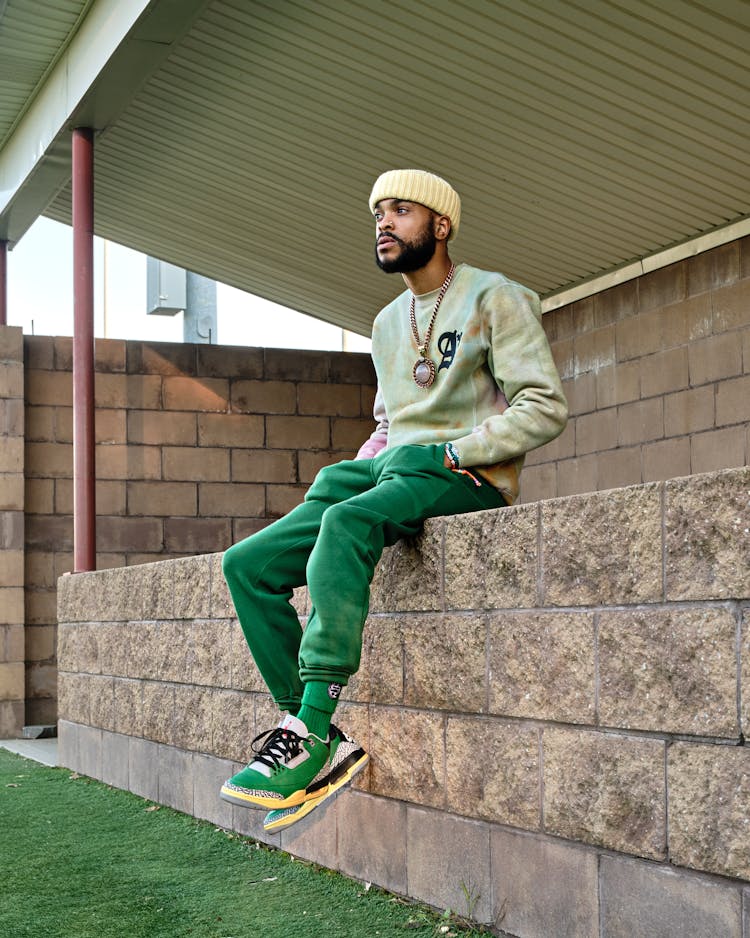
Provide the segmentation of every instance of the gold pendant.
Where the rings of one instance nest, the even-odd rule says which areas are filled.
[[[436,367],[434,362],[430,358],[420,357],[415,364],[413,368],[413,378],[418,387],[425,389],[431,386],[435,379],[436,373]]]

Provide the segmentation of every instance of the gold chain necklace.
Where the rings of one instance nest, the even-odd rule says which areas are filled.
[[[440,305],[451,283],[456,269],[455,264],[452,264],[440,289],[423,342],[420,342],[415,311],[415,298],[413,294],[410,301],[410,320],[412,331],[418,351],[419,357],[413,367],[413,378],[418,387],[425,389],[431,386],[435,379],[436,373],[435,363],[426,355],[429,345],[433,328]]]

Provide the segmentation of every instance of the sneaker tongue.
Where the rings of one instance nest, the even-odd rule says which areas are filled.
[[[281,729],[290,729],[302,738],[306,738],[309,736],[309,732],[304,722],[303,722],[296,717],[290,714],[288,714],[281,723]]]

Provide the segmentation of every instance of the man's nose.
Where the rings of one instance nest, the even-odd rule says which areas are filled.
[[[378,230],[381,231],[392,228],[392,216],[389,214],[385,214],[378,223]]]

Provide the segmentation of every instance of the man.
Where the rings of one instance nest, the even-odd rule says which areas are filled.
[[[566,425],[567,405],[543,329],[538,296],[500,274],[452,263],[447,249],[460,224],[460,197],[443,178],[418,170],[394,170],[378,177],[369,200],[376,227],[376,263],[387,273],[400,272],[408,289],[380,312],[373,326],[372,353],[378,379],[375,412],[377,427],[356,458],[322,469],[300,505],[280,520],[225,552],[223,569],[249,648],[279,709],[288,713],[277,727],[255,738],[255,760],[223,785],[220,796],[236,804],[268,807],[264,828],[274,831],[300,819],[352,778],[368,761],[366,752],[330,722],[342,688],[359,667],[362,629],[368,612],[370,582],[384,547],[418,531],[426,518],[501,507],[515,502],[524,454],[557,436]],[[304,634],[289,600],[295,587],[307,583],[312,607]]]

